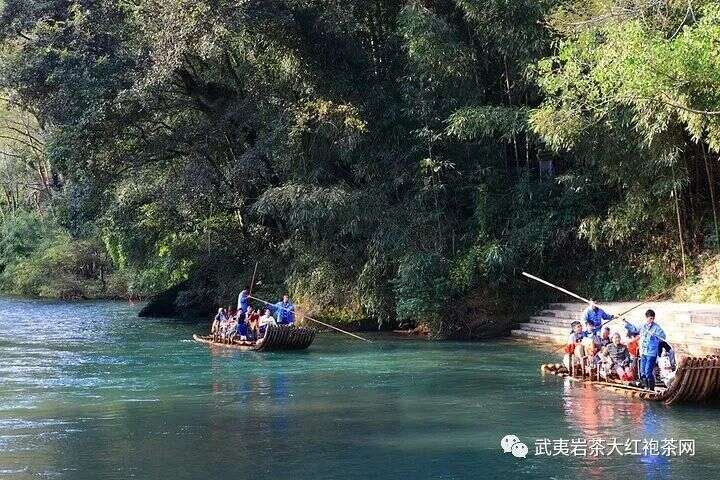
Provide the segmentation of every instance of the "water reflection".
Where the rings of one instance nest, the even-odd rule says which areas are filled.
[[[662,440],[667,438],[663,423],[664,419],[659,413],[660,405],[607,392],[588,385],[580,385],[565,378],[564,385],[564,411],[566,420],[573,428],[579,438],[586,439],[589,443],[593,439],[602,439],[605,443],[605,454],[613,453],[606,458],[600,455],[589,455],[577,457],[578,461],[591,478],[608,478],[608,468],[624,463],[628,474],[633,474],[645,479],[667,478],[670,473],[670,465],[669,458],[661,454]],[[654,450],[650,448],[648,442],[658,442],[659,447]],[[612,445],[608,446],[611,441],[617,450],[612,450]]]
[[[669,458],[663,455],[660,449],[663,439],[667,438],[661,420],[654,409],[648,406],[643,409],[641,419],[642,431],[643,435],[641,447],[643,454],[640,459],[645,474],[644,478],[648,480],[666,478],[669,473]],[[653,454],[652,448],[648,449],[647,441],[659,443],[657,453]]]

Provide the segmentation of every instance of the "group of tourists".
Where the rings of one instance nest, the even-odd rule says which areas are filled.
[[[647,310],[645,314],[645,322],[640,329],[623,318],[624,326],[624,335],[617,331],[612,332],[606,324],[616,318],[606,313],[592,301],[589,306],[583,313],[582,321],[574,321],[571,325],[572,330],[565,348],[566,356],[566,365],[571,371],[579,364],[585,369],[596,372],[607,380],[616,378],[623,381],[632,382],[637,385],[654,391],[657,375],[667,387],[673,381],[675,363],[673,350],[667,342],[665,333],[655,321],[655,311]]]
[[[270,325],[292,325],[294,321],[294,306],[286,292],[281,300],[274,304],[267,304],[263,309],[252,307],[251,298],[248,288],[244,288],[238,296],[237,307],[219,308],[212,324],[211,333],[215,341],[233,342],[237,340],[244,341],[256,341],[262,338]]]

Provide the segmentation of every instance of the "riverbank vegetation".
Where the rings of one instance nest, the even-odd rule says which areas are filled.
[[[719,250],[718,206],[720,131],[720,5],[715,1],[449,0],[445,1],[185,0],[5,0],[0,17],[0,83],[3,90],[2,145],[2,288],[16,293],[57,296],[149,295],[182,284],[174,303],[182,311],[230,303],[259,260],[259,294],[274,295],[286,287],[299,303],[321,310],[333,306],[334,315],[349,322],[368,317],[385,326],[428,324],[439,337],[473,337],[506,328],[488,318],[509,318],[517,309],[546,299],[547,293],[517,278],[521,269],[549,275],[603,300],[642,297],[682,283],[687,300],[717,299],[717,269],[709,267]]]

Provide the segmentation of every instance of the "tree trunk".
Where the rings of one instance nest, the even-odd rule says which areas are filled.
[[[685,247],[684,242],[682,225],[678,194],[676,187],[674,185],[673,190],[673,197],[674,195],[676,213],[681,254],[683,273],[683,277],[686,278],[687,274],[686,262],[685,253]]]
[[[720,230],[718,221],[717,206],[715,195],[714,180],[710,166],[706,149],[704,143],[701,143],[705,168],[707,174],[707,178],[711,202],[714,224],[716,240],[716,245],[719,252],[720,250]]]

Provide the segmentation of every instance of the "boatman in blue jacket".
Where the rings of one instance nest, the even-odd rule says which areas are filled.
[[[245,287],[238,296],[237,305],[237,310],[241,312],[241,318],[245,319],[245,314],[248,309],[250,297],[249,292],[247,287]]]
[[[292,302],[291,302],[287,293],[285,293],[281,301],[273,305],[275,312],[277,321],[279,325],[290,325],[294,323],[294,306]]]
[[[646,389],[654,390],[655,384],[654,369],[658,355],[659,347],[661,340],[665,340],[666,336],[661,327],[655,323],[655,312],[650,309],[645,312],[646,322],[640,330],[640,346],[639,350],[640,358],[640,376]]]
[[[608,314],[597,306],[593,300],[591,300],[587,309],[583,312],[582,319],[583,323],[592,322],[594,326],[593,329],[593,334],[598,336],[602,326],[603,320],[611,320],[615,316]]]

